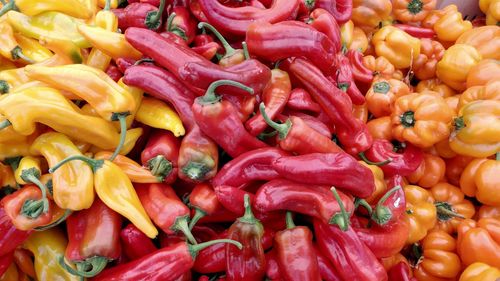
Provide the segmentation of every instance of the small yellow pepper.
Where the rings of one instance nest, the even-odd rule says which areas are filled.
[[[14,36],[14,32],[11,26],[5,20],[0,23],[0,55],[10,60],[15,61],[21,59],[27,63],[35,63],[32,59],[26,56],[16,40]]]
[[[496,25],[496,26],[500,25],[500,0],[479,0],[479,6],[481,10],[486,16],[486,24],[489,25]]]
[[[128,115],[126,119],[127,123],[127,127],[128,129],[131,125],[140,106],[142,102],[143,96],[144,93],[142,89],[136,87],[132,87],[127,85],[123,82],[123,79],[121,79],[117,82],[120,87],[121,87],[127,92],[131,95],[134,100],[136,105],[135,109],[131,111],[129,117]]]
[[[144,97],[140,106],[136,114],[135,119],[136,120],[151,127],[156,128],[162,129],[170,131],[177,137],[185,135],[185,130],[179,117],[175,111],[166,104],[166,103],[155,98],[148,97]]]
[[[127,175],[131,182],[136,183],[154,183],[163,182],[163,177],[158,177],[152,174],[152,172],[131,159],[127,157],[122,155],[118,155],[113,161],[113,163],[120,167],[125,174]],[[112,152],[102,151],[95,154],[94,157],[96,159],[103,159],[101,160],[108,159],[112,154]]]
[[[66,59],[72,63],[83,63],[84,58],[81,50],[73,41],[63,38],[55,38],[43,36],[40,36],[39,42],[44,46],[60,56],[64,56]]]
[[[376,53],[379,56],[383,56],[389,60],[396,68],[406,68],[411,66],[413,60],[419,56],[420,52],[420,40],[393,26],[385,26],[375,33],[372,39],[372,43],[374,44]]]
[[[439,18],[434,24],[433,28],[436,33],[438,39],[443,42],[454,42],[465,32],[473,28],[471,21],[463,20],[462,14],[458,10],[456,5],[448,5],[450,6],[446,13]]]
[[[48,49],[41,45],[38,41],[31,38],[26,37],[18,33],[15,33],[14,36],[19,46],[23,51],[24,55],[25,55],[29,58],[35,62],[41,62],[46,60],[53,56],[53,53]]]
[[[136,127],[138,128],[133,128],[127,131],[126,139],[125,140],[124,144],[119,153],[122,155],[127,155],[134,147],[136,143],[139,138],[143,133],[143,129],[140,127]],[[89,153],[96,153],[103,150],[103,148],[96,146],[91,146],[88,150]]]
[[[437,65],[436,74],[439,79],[455,90],[463,91],[466,87],[467,76],[469,72],[482,58],[478,51],[473,46],[462,44],[455,44],[446,50],[442,58]]]
[[[126,40],[124,35],[116,32],[106,30],[106,29],[98,27],[94,27],[83,25],[79,25],[78,30],[82,36],[84,36],[93,47],[99,49],[104,53],[110,56],[114,59],[121,58],[128,58],[137,60],[141,58],[142,54],[131,45]]]
[[[14,173],[17,184],[23,185],[33,183],[37,185],[41,188],[45,188],[44,186],[40,186],[41,182],[40,183],[41,173],[41,159],[31,156],[24,156],[20,161],[17,168]]]
[[[17,10],[29,16],[34,16],[44,12],[50,11],[54,11],[59,12],[75,17],[84,19],[88,18],[92,16],[92,12],[90,9],[89,5],[84,5],[90,1],[72,0],[66,0],[62,1],[54,0],[12,0],[0,9],[0,16],[11,10]]]
[[[351,50],[359,50],[363,53],[365,52],[368,47],[368,39],[365,33],[361,28],[355,27],[354,26],[353,35],[353,39],[351,43],[348,47]]]
[[[118,19],[114,13],[110,9],[110,4],[111,6],[110,0],[107,0],[104,9],[98,12],[95,17],[95,25],[106,30],[114,32],[118,29]],[[97,48],[93,48],[91,51],[87,60],[87,65],[103,70],[106,70],[111,60],[111,57],[107,55],[103,52]]]

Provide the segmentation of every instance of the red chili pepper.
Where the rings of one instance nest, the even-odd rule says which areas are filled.
[[[308,126],[312,129],[319,133],[327,138],[331,139],[332,135],[332,133],[328,126],[316,117],[306,114],[299,112],[291,112],[290,111],[286,112],[286,114],[291,117],[297,117],[301,119]],[[276,118],[282,122],[286,122],[288,118],[286,115],[280,115]]]
[[[238,218],[228,230],[228,238],[242,243],[243,247],[241,250],[226,244],[226,275],[228,280],[238,281],[249,280],[262,280],[265,275],[265,271],[266,267],[264,249],[261,241],[264,233],[264,229],[260,221],[256,219],[251,210],[250,197],[245,195],[244,203],[245,213],[242,217]]]
[[[180,242],[185,242],[186,240],[185,236],[181,233],[169,234],[161,233],[159,237],[160,244],[160,248],[162,248],[170,246],[176,244]]]
[[[372,82],[373,78],[373,72],[366,67],[363,63],[363,53],[357,50],[348,50],[347,53],[347,57],[349,58],[350,66],[351,64],[353,78],[358,82],[364,83],[367,84]]]
[[[338,226],[326,224],[318,219],[314,219],[313,224],[316,237],[319,248],[334,266],[343,280],[355,280],[359,281],[368,280],[387,280],[387,274],[384,268],[369,249],[358,237],[353,229],[347,226],[346,231],[341,230]]]
[[[335,87],[321,72],[318,68],[306,60],[301,58],[297,58],[284,61],[280,66],[284,67],[289,74],[297,78],[334,123],[336,127],[337,136],[346,151],[350,154],[357,154],[368,149],[372,145],[373,139],[366,126],[363,122],[354,117],[352,111],[352,103],[348,96],[340,90]]]
[[[262,102],[260,105],[260,111],[266,123],[278,132],[278,141],[279,145],[283,150],[299,154],[306,154],[318,152],[319,153],[333,153],[342,151],[342,149],[335,144],[331,139],[321,134],[307,125],[300,117],[292,116],[283,124],[279,124],[271,120],[267,115],[265,111],[265,107]]]
[[[299,0],[275,0],[268,9],[264,9],[257,7],[253,7],[249,6],[245,7],[236,7],[234,8],[225,6],[217,1],[211,0],[198,0],[198,2],[200,9],[206,17],[208,22],[215,26],[221,33],[240,37],[244,36],[250,24],[255,21],[263,21],[271,23],[280,22],[291,18],[295,18],[297,14],[299,6]]]
[[[305,226],[295,226],[293,221],[291,212],[287,212],[286,219],[287,229],[277,232],[275,236],[275,245],[278,256],[278,262],[281,275],[284,280],[307,280],[316,281],[321,279],[318,267],[318,262],[312,241],[313,235],[310,229]]]
[[[106,70],[106,74],[112,79],[116,82],[117,82],[122,78],[123,74],[117,66],[113,65],[109,65],[107,69]]]
[[[314,244],[314,249],[317,257],[318,263],[318,267],[322,280],[329,281],[341,281],[340,277],[335,268],[328,259],[319,249],[317,244]]]
[[[237,247],[241,248],[241,244],[235,241],[224,239],[220,239],[193,245],[188,244],[185,242],[180,242],[170,246],[158,250],[150,254],[131,262],[118,265],[109,269],[104,271],[93,279],[97,281],[114,280],[127,280],[134,281],[138,280],[161,281],[173,281],[190,271],[194,263],[198,253],[202,250],[212,245],[223,242],[233,244]]]
[[[121,30],[129,29],[127,28],[131,27],[135,27],[146,28],[153,30],[157,30],[162,24],[162,15],[166,4],[166,0],[161,0],[159,7],[146,3],[132,3],[128,5],[123,9],[112,9],[118,19],[118,25]]]
[[[300,0],[299,3],[299,7],[297,17],[299,19],[307,17],[308,18],[310,13],[314,8],[314,0]]]
[[[340,25],[350,20],[352,15],[353,1],[351,0],[315,0],[315,8],[322,8],[330,12],[336,20],[339,25]]]
[[[73,214],[67,218],[66,224],[69,241],[65,253],[65,258],[76,265],[76,270],[65,263],[64,257],[60,257],[59,262],[64,269],[74,275],[82,277],[93,277],[100,273],[106,266],[108,262],[119,258],[121,254],[121,247],[119,238],[122,220],[120,215],[106,206],[99,198],[96,198],[91,207]]]
[[[166,31],[158,33],[163,37],[168,39],[179,45],[186,46],[186,47],[188,46],[186,42],[183,38],[176,34],[172,32]]]
[[[285,156],[277,159],[273,162],[272,167],[283,178],[307,184],[334,186],[350,193],[358,197],[365,198],[369,196],[374,192],[375,188],[373,173],[365,166],[361,164],[353,157],[343,152],[337,153],[315,153],[297,156]]]
[[[393,24],[393,26],[398,28],[402,30],[412,36],[418,38],[433,38],[436,34],[434,30],[429,28],[426,28],[404,24]]]
[[[178,174],[179,178],[189,182],[202,182],[216,176],[219,158],[218,148],[216,143],[201,131],[199,127],[196,124],[184,137],[182,140],[179,152],[179,157],[178,164],[179,172]]]
[[[388,275],[389,281],[417,281],[416,277],[411,277],[411,270],[409,266],[404,262],[402,261],[395,265],[388,271]]]
[[[121,230],[120,235],[122,246],[122,248],[126,255],[130,260],[134,260],[140,258],[144,256],[152,253],[157,250],[156,246],[152,242],[145,234],[132,224],[128,224],[125,228]]]
[[[189,8],[191,12],[199,22],[207,22],[208,20],[207,18],[201,9],[200,5],[198,0],[192,0],[190,1],[189,2]]]
[[[135,64],[136,60],[128,58],[117,58],[115,62],[117,67],[119,71],[123,74],[127,69]]]
[[[12,223],[3,206],[0,209],[0,232],[2,235],[0,238],[0,256],[3,256],[11,252],[12,252],[28,238],[31,232],[32,231],[26,231],[18,230]]]
[[[213,37],[211,35],[205,34],[200,34],[196,35],[193,42],[193,46],[201,46],[211,42],[215,42]]]
[[[210,42],[204,45],[192,47],[191,49],[198,54],[204,57],[205,59],[210,60],[214,58],[219,48],[220,47],[218,43],[214,42]]]
[[[13,251],[11,252],[0,256],[0,277],[2,277],[14,260],[14,253]]]
[[[335,59],[338,49],[335,45],[339,42],[333,42],[323,33],[304,23],[296,21],[286,21],[273,24],[258,21],[248,27],[245,40],[248,45],[248,49],[251,54],[263,59],[274,62],[291,57],[301,56],[306,58],[317,67],[326,73],[333,73],[335,66]]]
[[[219,59],[219,65],[223,67],[228,67],[236,65],[244,61],[247,58],[243,49],[234,49],[220,33],[216,28],[206,22],[200,22],[197,27],[204,30],[208,29],[214,34],[221,43],[226,53]]]
[[[255,93],[260,93],[267,83],[271,75],[269,68],[256,60],[250,59],[232,67],[224,68],[209,61],[189,48],[177,44],[167,38],[165,38],[152,31],[139,28],[130,28],[125,32],[126,40],[142,53],[151,58],[158,64],[164,67],[168,70],[184,83],[184,85],[200,95],[204,93],[211,83],[218,80],[225,79],[239,82],[252,88]],[[248,92],[232,86],[226,86],[227,90],[222,88],[219,90],[236,95],[248,95]]]
[[[215,90],[222,85],[232,85],[246,90],[251,93],[252,89],[234,81],[226,80],[220,80],[213,83],[207,90],[205,95],[196,99],[192,107],[195,120],[202,131],[217,143],[232,157],[236,157],[245,152],[268,146],[249,134],[245,129],[234,108],[231,103],[226,100],[222,100],[215,94]],[[231,130],[231,135],[228,134],[228,130]]]
[[[192,218],[189,226],[191,230],[201,218],[205,216],[214,214],[217,210],[223,208],[219,202],[215,193],[215,192],[209,184],[203,183],[195,186],[190,195],[189,196],[189,203],[190,207],[195,209],[195,213]]]
[[[313,101],[309,93],[305,90],[301,88],[296,88],[291,91],[286,107],[287,109],[299,111],[303,111],[315,113],[319,113],[321,109],[317,103]]]
[[[262,97],[263,101],[266,106],[266,114],[272,119],[281,112],[287,103],[292,88],[290,78],[286,72],[278,69],[273,69],[271,79],[263,92]],[[256,136],[263,132],[267,128],[267,124],[260,112],[258,112],[244,124],[249,133]]]
[[[189,209],[177,196],[174,191],[170,186],[165,184],[156,183],[154,184],[136,184],[134,186],[141,202],[148,215],[156,225],[162,229],[167,234],[173,234],[179,231],[182,232],[191,243],[196,244],[196,240],[192,235],[189,229],[188,225],[190,217],[190,213]]]
[[[357,105],[361,105],[365,103],[365,97],[357,87],[353,76],[352,67],[348,58],[342,54],[338,53],[337,56],[337,62],[338,68],[337,72],[334,77],[328,77],[333,80],[338,88],[347,93],[351,100],[353,104]]]
[[[266,276],[269,280],[273,281],[277,281],[282,280],[280,270],[278,263],[278,258],[276,250],[274,248],[266,253],[265,252],[266,268]]]
[[[196,34],[197,29],[196,24],[196,19],[192,17],[189,11],[186,7],[177,6],[173,8],[171,13],[167,20],[165,27],[165,31],[171,32],[177,35],[185,40],[188,45],[192,43]]]
[[[163,130],[155,130],[150,136],[146,145],[141,154],[141,163],[151,171],[153,175],[162,179],[161,181],[171,185],[177,178],[178,171],[177,167],[178,163],[180,144],[180,140],[174,136],[171,132]]]
[[[242,189],[244,188],[253,181],[266,180],[266,181],[279,178],[279,174],[272,168],[272,163],[278,158],[289,155],[288,153],[280,149],[269,147],[254,150],[244,153],[225,164],[213,179],[212,183],[215,187],[225,185],[231,186]]]
[[[385,176],[390,176],[398,174],[403,176],[407,176],[413,172],[419,167],[423,160],[423,151],[409,143],[405,143],[404,151],[400,153],[395,152],[393,144],[387,140],[383,139],[376,139],[373,142],[373,146],[363,153],[360,153],[360,157],[369,164],[373,164],[378,165],[383,171]]]
[[[223,93],[222,98],[230,102],[235,108],[238,114],[240,120],[243,122],[247,121],[250,115],[254,113],[254,110],[256,102],[256,97],[254,96],[242,96],[224,95]]]
[[[341,49],[341,43],[340,28],[336,20],[331,13],[324,9],[319,8],[314,10],[310,13],[310,17],[308,23],[317,30],[323,33],[333,42],[335,49],[335,53],[338,53]],[[302,0],[304,3],[309,1]]]

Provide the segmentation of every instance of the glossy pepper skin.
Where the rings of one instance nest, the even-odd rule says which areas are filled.
[[[252,211],[248,194],[244,200],[245,214],[234,222],[228,230],[228,238],[242,243],[244,248],[240,250],[228,244],[225,249],[226,253],[226,275],[228,280],[261,280],[265,275],[266,264],[265,261],[264,249],[261,241],[264,233],[264,229],[260,221],[255,218]]]
[[[419,55],[415,57],[415,60],[413,64],[413,70],[416,77],[421,80],[430,79],[434,77],[436,72],[437,64],[442,58],[445,52],[443,45],[437,41],[432,40],[430,39],[424,38],[420,40],[421,42],[421,50]]]
[[[500,224],[498,219],[492,218],[484,218],[477,221],[475,221],[468,219],[462,221],[458,228],[457,250],[464,265],[467,266],[475,262],[480,262],[485,263],[491,266],[499,267],[500,260],[498,251],[500,246],[498,237],[499,237]]]
[[[165,31],[171,32],[179,36],[185,40],[187,44],[191,44],[195,38],[197,29],[196,26],[196,21],[194,17],[190,13],[189,9],[185,7],[181,6],[174,6],[169,16],[174,18],[168,19],[165,26]],[[176,16],[172,16],[173,13]]]
[[[469,265],[462,273],[460,277],[459,281],[471,281],[490,280],[494,280],[500,278],[500,271],[496,268],[480,262],[476,262]]]
[[[143,166],[148,168],[154,176],[162,178],[162,182],[169,184],[176,180],[178,172],[178,163],[180,144],[180,140],[177,138],[170,132],[162,130],[155,130],[150,136],[145,148],[141,153],[141,162]]]
[[[333,15],[336,21],[340,24],[347,22],[351,17],[353,11],[353,5],[352,1],[346,0],[348,1],[342,0],[316,0],[314,6],[316,8],[321,8],[326,10]]]
[[[392,25],[404,31],[410,35],[414,37],[423,39],[426,38],[432,38],[435,36],[435,32],[433,29],[416,26],[405,24],[394,24]]]
[[[339,25],[332,14],[326,10],[321,8],[317,8],[312,11],[309,15],[309,20],[306,22],[317,30],[323,33],[330,39],[333,44],[337,53],[341,48],[341,36],[340,29]]]
[[[132,224],[128,224],[127,226],[120,231],[120,238],[122,249],[129,260],[134,260],[154,252],[158,249],[156,247],[149,238],[136,227]]]
[[[338,88],[347,93],[349,97],[354,105],[363,105],[366,101],[364,96],[355,84],[352,68],[348,57],[342,54],[337,54],[336,59],[337,72],[334,75],[329,77],[330,80],[333,80]]]
[[[0,241],[0,256],[6,255],[12,252],[28,238],[31,232],[32,231],[26,231],[18,230],[12,223],[3,206],[0,209],[0,230],[3,235]]]
[[[500,163],[497,152],[497,157],[495,160],[482,158],[472,160],[464,169],[460,178],[460,186],[465,195],[470,196],[475,196],[477,200],[484,204],[494,206],[500,206],[500,198],[495,191],[499,183],[499,179],[498,172],[500,168]]]
[[[339,42],[334,42],[326,35],[313,27],[304,23],[293,21],[285,21],[273,24],[266,22],[257,22],[250,25],[246,33],[245,41],[248,45],[248,49],[251,54],[263,59],[274,62],[283,59],[296,56],[304,56],[325,73],[330,73],[334,70],[335,56],[339,49]]]
[[[496,60],[492,59],[483,59],[468,72],[466,83],[466,87],[469,88],[475,86],[498,85],[495,87],[500,87],[500,83],[497,81],[500,77],[500,64]]]
[[[408,185],[404,186],[404,190],[406,198],[407,217],[409,218],[410,226],[410,233],[406,244],[411,244],[420,240],[426,236],[429,230],[435,226],[437,219],[437,211],[434,204],[434,200],[428,191],[418,186]]]
[[[500,27],[496,26],[480,26],[482,27],[477,27],[465,32],[457,39],[456,44],[465,44],[473,46],[481,55],[482,59],[500,59],[498,43],[499,41]]]
[[[278,158],[273,162],[272,167],[281,177],[303,183],[307,184],[326,185],[334,186],[361,198],[365,198],[371,195],[375,189],[374,180],[373,175],[369,169],[358,163],[356,159],[349,155],[343,152],[337,153],[314,153],[297,156],[286,156]]]
[[[21,12],[29,16],[34,16],[44,12],[51,11],[55,11],[70,15],[71,16],[79,18],[86,19],[90,18],[93,14],[92,9],[96,8],[85,4],[90,2],[88,1],[82,1],[72,0],[65,2],[49,1],[51,0],[43,1],[37,1],[35,2],[27,0],[15,0],[3,5],[2,9],[0,9],[0,15],[4,15],[6,13],[11,10],[16,10]]]
[[[130,27],[136,27],[145,28],[153,30],[157,30],[161,27],[162,23],[162,15],[166,4],[166,0],[162,0],[159,7],[152,5],[148,3],[131,3],[124,8],[123,10],[119,9],[114,11],[118,19],[118,24],[120,29],[124,30]]]
[[[374,34],[372,41],[377,55],[386,57],[396,68],[406,68],[410,66],[415,58],[419,56],[421,45],[420,40],[411,36],[405,32],[393,26],[385,26]]]
[[[171,131],[177,137],[181,136],[185,134],[185,130],[179,117],[175,111],[162,101],[155,98],[144,97],[138,109],[136,115],[134,119],[140,122],[151,127]]]
[[[435,9],[436,4],[436,0],[397,0],[393,2],[393,13],[396,19],[403,22],[418,22],[424,19],[430,11]]]
[[[299,1],[295,0],[291,1],[277,0],[279,1],[273,1],[272,5],[267,9],[263,9],[249,6],[245,7],[227,7],[217,1],[209,0],[197,0],[201,10],[209,22],[215,26],[222,33],[232,35],[236,37],[240,37],[244,35],[251,23],[257,20],[273,23],[280,22],[292,17],[295,17],[298,11],[299,5]]]
[[[268,182],[260,187],[256,193],[254,205],[256,210],[263,213],[271,211],[282,210],[286,210],[307,215],[312,216],[326,223],[336,223],[339,219],[341,208],[336,198],[328,186],[302,184],[283,179],[276,179]],[[343,193],[339,192],[340,199],[344,206],[347,212],[352,212],[354,206],[350,196]]]
[[[399,80],[395,79],[389,79],[377,78],[366,93],[366,103],[370,112],[376,117],[386,116],[390,115],[392,111],[391,109],[398,98],[402,96],[410,94],[410,90],[408,86],[403,82]]]
[[[337,135],[345,150],[352,155],[364,151],[370,147],[373,140],[367,129],[365,124],[353,117],[352,112],[352,104],[348,96],[339,89],[338,89],[323,75],[319,69],[306,60],[300,58],[296,58],[290,61],[288,60],[282,63],[285,70],[303,84],[306,89],[325,112],[328,116],[336,125]]]
[[[116,31],[118,27],[118,20],[114,13],[110,11],[110,7],[111,3],[108,1],[109,5],[108,3],[103,9],[96,13],[95,18],[95,25],[109,31]],[[103,52],[97,48],[92,48],[87,58],[86,64],[93,67],[103,70],[107,69],[109,66],[111,61],[111,57]]]
[[[319,113],[321,109],[318,104],[314,101],[309,93],[305,90],[301,88],[294,88],[290,93],[288,101],[286,105],[286,109],[316,113]]]
[[[354,231],[349,227],[346,231],[342,231],[338,226],[326,224],[314,218],[313,223],[318,245],[321,251],[332,263],[342,279],[347,280],[388,280],[387,273],[381,264],[363,242],[359,239]]]
[[[457,9],[457,5],[449,5],[443,9],[444,13],[438,20],[434,23],[433,28],[436,33],[438,39],[442,42],[452,42],[456,40],[465,32],[472,29],[472,24],[469,20],[464,20],[462,15]]]
[[[347,52],[347,56],[349,59],[350,65],[351,63],[353,77],[355,81],[363,83],[371,83],[374,77],[374,75],[372,71],[365,66],[363,62],[363,57],[364,59],[363,53],[358,50],[350,50]]]
[[[482,58],[480,53],[472,46],[464,44],[455,44],[446,50],[442,58],[437,64],[436,73],[437,77],[449,86],[456,90],[462,91],[466,89],[466,82],[467,76],[471,68],[475,66]]]
[[[14,253],[13,252],[0,256],[0,280],[4,279],[4,275],[8,277],[5,278],[8,278],[9,276],[9,269],[13,264],[17,274],[17,268],[15,268],[15,266],[13,262],[14,261],[13,256]],[[10,280],[19,280],[16,278],[14,279],[7,279]]]
[[[197,184],[192,191],[189,196],[189,206],[195,209],[195,212],[190,222],[190,227],[191,229],[197,224],[198,220],[205,216],[214,214],[217,211],[223,208],[218,199],[216,194],[213,189],[213,187],[208,184],[203,183],[201,184]]]
[[[77,275],[84,277],[93,277],[103,270],[108,262],[119,258],[121,251],[121,247],[119,238],[122,219],[120,215],[107,207],[101,200],[96,199],[90,208],[83,210],[68,217],[66,221],[66,225],[69,241],[65,253],[65,258],[69,261],[75,263],[77,268],[76,272],[64,262],[62,266],[71,273]],[[91,272],[87,269],[89,265],[93,265]]]
[[[121,170],[127,175],[131,182],[136,183],[154,183],[161,182],[163,178],[152,175],[152,172],[131,159],[125,156],[121,155],[117,155],[116,159],[113,159],[113,163],[120,167]],[[109,159],[113,153],[108,151],[100,151],[94,155],[94,159],[102,160]]]
[[[422,187],[429,188],[433,186],[439,182],[443,179],[445,174],[446,164],[444,160],[438,156],[427,153],[424,153],[423,160],[420,165],[414,172],[407,176],[408,181],[411,183],[416,184]]]

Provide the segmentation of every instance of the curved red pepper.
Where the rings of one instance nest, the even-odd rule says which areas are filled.
[[[3,206],[0,209],[0,232],[2,235],[0,238],[0,256],[3,256],[7,254],[12,252],[28,238],[31,232],[32,231],[25,231],[19,230],[13,225]]]
[[[198,0],[192,0],[190,1],[189,2],[189,8],[191,12],[199,22],[207,22],[208,20],[207,18],[201,9],[200,5]]]
[[[317,30],[323,33],[333,42],[335,49],[335,53],[338,53],[341,49],[341,37],[340,28],[336,20],[331,13],[324,9],[319,8],[313,10],[310,14],[310,18],[308,23]]]
[[[13,251],[6,254],[0,256],[0,277],[2,277],[14,260],[14,253]]]
[[[341,208],[336,198],[328,186],[315,185],[299,183],[283,179],[276,179],[268,182],[260,187],[255,196],[254,206],[258,211],[263,213],[272,211],[285,210],[303,214],[315,217],[327,223],[333,223],[337,221],[337,217],[341,212]],[[341,200],[347,212],[352,212],[354,208],[352,197],[338,191]]]
[[[122,78],[123,74],[117,66],[113,65],[109,65],[106,70],[106,74],[112,79],[116,82],[117,82]]]
[[[221,33],[236,36],[244,36],[250,24],[255,21],[263,21],[271,23],[280,22],[291,18],[295,18],[297,14],[299,6],[299,0],[275,0],[268,9],[264,9],[257,7],[248,6],[244,7],[236,7],[234,8],[225,6],[216,0],[198,0],[198,2],[200,9],[206,17],[208,21],[218,29]]]
[[[275,236],[275,245],[278,258],[279,270],[284,280],[295,280],[314,281],[321,280],[318,265],[318,260],[315,253],[314,247],[312,242],[313,238],[313,234],[309,228],[305,226],[296,226],[293,222],[291,213],[287,211],[286,219],[287,229],[277,232]]]
[[[410,35],[417,38],[433,38],[436,34],[434,30],[433,29],[415,26],[404,24],[393,24],[393,26],[398,28],[404,31]]]
[[[220,80],[212,84],[207,91],[205,96],[197,98],[192,107],[195,120],[202,131],[217,143],[232,157],[237,157],[245,152],[268,146],[254,137],[247,132],[235,111],[234,106],[229,102],[225,100],[220,101],[219,97],[215,95],[216,88],[221,85],[236,85],[250,91],[251,89],[233,81],[227,80]],[[230,129],[231,135],[227,134]]]
[[[163,178],[162,182],[169,184],[174,182],[177,178],[178,170],[177,166],[180,146],[180,140],[174,136],[171,132],[163,130],[156,130],[151,134],[145,147],[141,154],[141,163],[151,171],[153,175]]]
[[[323,8],[331,13],[338,23],[340,25],[350,20],[352,15],[353,1],[351,0],[315,0],[315,8]]]
[[[353,104],[357,105],[361,105],[365,103],[365,97],[358,88],[354,80],[352,69],[352,67],[348,58],[342,54],[339,53],[337,56],[337,67],[338,65],[337,73],[333,76],[328,77],[338,88],[347,93],[351,100]]]
[[[186,42],[183,38],[176,34],[172,32],[168,31],[166,31],[158,33],[163,37],[168,39],[171,40],[177,44],[184,46],[188,46]]]
[[[317,103],[313,101],[310,94],[305,90],[301,88],[296,88],[291,91],[286,107],[287,109],[310,112],[315,113],[319,113],[321,109]]]
[[[121,230],[120,235],[122,246],[122,248],[126,255],[130,260],[134,260],[140,258],[144,256],[152,253],[157,250],[153,243],[145,234],[132,224],[128,224],[125,228]]]
[[[268,147],[254,150],[244,153],[225,164],[213,179],[212,183],[215,187],[225,185],[232,186],[238,188],[244,188],[252,181],[277,179],[281,176],[272,168],[272,163],[278,158],[289,155],[288,153],[280,149]]]
[[[318,267],[322,280],[329,281],[341,281],[340,277],[338,275],[337,271],[328,259],[319,249],[317,244],[314,244],[314,249],[317,257],[318,263]]]
[[[305,59],[299,58],[284,61],[281,65],[291,75],[301,82],[305,88],[335,124],[338,138],[346,151],[350,154],[354,155],[366,150],[372,146],[373,139],[366,126],[363,122],[354,117],[352,111],[352,103],[348,96],[339,89],[338,89],[323,75],[319,69]]]
[[[205,44],[200,46],[195,46],[191,48],[193,51],[202,56],[206,59],[209,60],[213,59],[217,53],[218,50],[220,46],[218,43],[214,42],[209,42]]]
[[[392,143],[384,139],[377,139],[373,141],[373,146],[363,153],[370,162],[382,163],[390,159],[390,162],[379,166],[383,171],[385,176],[390,176],[398,174],[403,176],[407,176],[413,172],[419,167],[423,160],[423,151],[409,143],[405,144],[404,152],[400,153],[394,152],[394,147]]]
[[[285,115],[279,115],[277,119],[284,123],[289,119],[286,115],[287,115],[291,117],[297,117],[301,119],[308,126],[312,129],[324,136],[330,139],[331,139],[332,135],[331,131],[326,124],[324,124],[321,120],[316,117],[306,114],[299,112],[288,111],[283,113],[287,114]]]
[[[405,245],[409,232],[409,226],[407,221],[403,220],[399,221],[395,221],[390,228],[383,228],[376,226],[372,226],[371,228],[357,227],[353,227],[354,230],[359,238],[371,251],[377,258],[389,257],[396,254],[402,250]]]
[[[249,53],[263,59],[274,62],[279,60],[298,56],[305,57],[320,69],[326,73],[333,73],[335,66],[335,57],[338,50],[337,46],[323,33],[304,23],[296,21],[286,21],[272,24],[266,22],[257,22],[249,26],[246,35],[245,43],[247,42]]]
[[[375,189],[373,173],[366,166],[362,165],[353,157],[343,152],[337,153],[315,153],[297,156],[285,156],[277,159],[273,162],[272,167],[283,178],[307,184],[334,186],[358,197],[365,198],[371,195]]]
[[[417,281],[416,277],[411,277],[411,269],[407,264],[402,261],[392,267],[388,272],[389,281]]]
[[[266,266],[266,277],[271,280],[273,281],[277,281],[282,280],[280,270],[278,263],[278,259],[276,250],[272,249],[265,254]]]
[[[128,58],[119,58],[115,60],[115,62],[117,67],[122,74],[130,67],[133,66],[136,61],[136,60]]]
[[[131,27],[147,28],[153,30],[157,30],[162,24],[162,16],[165,6],[166,0],[162,0],[159,8],[155,6],[148,3],[132,3],[128,5],[123,9],[114,9],[113,11],[118,19],[118,25],[121,30],[124,30]]]
[[[256,97],[254,96],[235,96],[228,94],[222,94],[222,99],[224,99],[228,101],[234,106],[237,111],[239,119],[243,122],[247,121],[250,115],[254,113],[254,110],[256,102]]]
[[[352,70],[352,74],[354,79],[355,80],[362,83],[366,83],[367,84],[372,82],[373,78],[373,72],[366,67],[363,63],[363,53],[357,50],[348,50],[347,53]]]
[[[315,218],[313,223],[317,241],[319,248],[334,266],[343,280],[369,281],[374,280],[386,281],[388,279],[387,274],[383,266],[369,249],[358,237],[353,229],[348,226],[347,231],[342,231],[338,226],[326,224]]]
[[[196,19],[192,17],[189,11],[186,7],[180,6],[175,6],[172,10],[165,26],[165,31],[171,32],[177,35],[185,40],[188,45],[192,43],[197,32]]]
[[[189,206],[195,209],[195,213],[192,218],[190,224],[190,228],[192,229],[194,225],[198,222],[198,220],[205,216],[214,214],[217,210],[223,208],[219,202],[217,198],[216,194],[213,189],[209,184],[203,183],[195,186],[195,187],[189,196]]]

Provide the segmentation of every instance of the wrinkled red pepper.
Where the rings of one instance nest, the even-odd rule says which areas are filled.
[[[218,43],[214,42],[209,42],[207,43],[199,46],[195,46],[191,48],[193,51],[202,56],[206,59],[209,60],[213,59],[217,53],[217,52],[219,48],[220,47]]]
[[[415,26],[404,24],[393,24],[393,26],[398,28],[402,30],[412,36],[418,38],[433,38],[436,34],[434,30],[433,29]]]
[[[331,13],[324,9],[319,8],[312,11],[309,18],[308,23],[317,30],[323,33],[333,42],[335,49],[335,53],[338,53],[341,49],[341,37],[340,28],[336,20]],[[305,3],[309,1],[303,0],[301,2]]]
[[[142,165],[148,168],[154,176],[161,178],[161,182],[169,184],[173,183],[177,178],[178,170],[177,166],[180,146],[180,140],[174,136],[171,132],[163,130],[156,130],[151,134],[145,147],[141,154],[141,161]]]
[[[177,6],[173,8],[165,26],[165,31],[171,32],[177,35],[185,40],[188,45],[192,43],[196,34],[197,29],[196,24],[196,19],[192,17],[189,11],[186,7]]]
[[[162,24],[162,17],[164,9],[166,4],[166,0],[161,0],[159,7],[146,3],[132,3],[128,5],[123,9],[112,9],[118,19],[118,25],[120,29],[124,30],[130,27],[149,28],[147,29],[155,30],[159,29]]]
[[[223,67],[228,67],[236,65],[244,61],[245,59],[245,53],[243,49],[234,49],[220,33],[215,27],[206,22],[199,22],[198,27],[204,30],[208,29],[214,34],[221,43],[225,51],[225,53],[219,60],[218,64]]]
[[[308,126],[312,129],[329,139],[333,138],[332,137],[332,132],[329,127],[316,117],[306,114],[299,112],[288,111],[284,114],[286,114],[291,117],[297,117],[301,119]],[[288,119],[289,118],[282,114],[282,115],[278,116],[278,120],[279,120],[284,123],[288,120]]]
[[[32,231],[26,231],[18,230],[12,223],[3,206],[0,209],[0,232],[2,235],[0,238],[0,256],[6,255],[12,252],[28,238],[31,232]]]
[[[286,107],[287,109],[299,111],[304,111],[314,113],[319,113],[321,109],[317,103],[313,101],[310,94],[305,90],[301,88],[296,88],[291,91]]]
[[[341,280],[335,268],[328,259],[319,249],[317,244],[314,244],[314,248],[317,258],[318,262],[318,266],[322,280],[329,281],[341,281]]]
[[[315,0],[315,8],[323,8],[331,13],[338,23],[340,25],[350,20],[352,15],[353,1],[351,0]]]
[[[156,246],[153,243],[145,234],[132,224],[128,224],[125,228],[121,230],[120,235],[123,250],[125,254],[130,260],[134,260],[140,258],[144,256],[152,253],[157,250]]]
[[[363,63],[363,53],[357,50],[348,50],[346,54],[349,59],[350,64],[352,69],[352,74],[355,81],[367,84],[372,82],[373,78],[373,72],[366,67]]]
[[[351,100],[353,104],[357,105],[361,105],[365,103],[365,97],[357,87],[353,76],[352,67],[348,58],[342,54],[338,53],[337,56],[337,67],[338,65],[337,73],[330,77],[329,78],[333,80],[338,88],[347,93]]]

